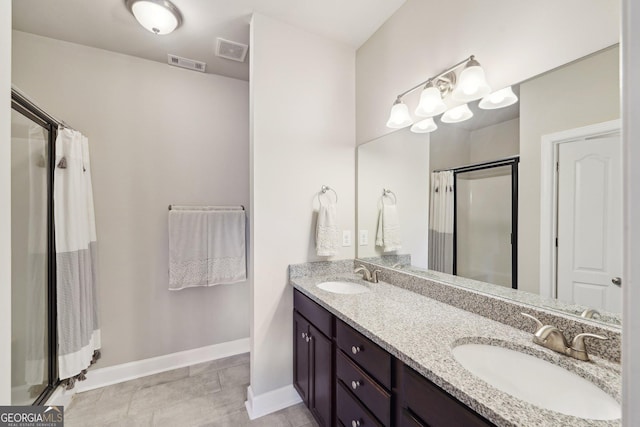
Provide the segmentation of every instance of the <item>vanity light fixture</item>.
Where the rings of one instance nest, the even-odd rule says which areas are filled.
[[[149,31],[159,35],[165,35],[170,33],[182,24],[182,17],[180,12],[174,4],[167,0],[125,0],[126,6],[140,24]]]
[[[438,127],[434,121],[432,117],[430,117],[414,124],[410,130],[415,133],[429,133],[435,131]]]
[[[413,123],[407,105],[403,103],[400,96],[399,96],[394,103],[392,107],[389,119],[387,123],[387,127],[395,129],[400,129],[408,126]]]
[[[426,80],[398,95],[392,107],[387,124],[388,128],[399,129],[412,125],[413,121],[406,105],[402,100],[403,97],[419,88],[423,88],[418,106],[415,111],[415,116],[431,118],[443,113],[447,108],[443,98],[449,95],[454,99],[465,103],[481,98],[490,93],[491,89],[486,81],[484,71],[475,57],[471,56],[456,64],[439,74]],[[449,123],[465,120],[473,116],[467,105],[454,108],[445,114],[449,121],[442,121]],[[415,132],[424,132],[427,128],[429,133],[434,130],[429,122],[422,121],[419,125],[414,126],[410,129]],[[463,66],[464,68],[458,77],[455,70]]]
[[[415,116],[426,117],[432,117],[441,114],[446,110],[446,106],[442,98],[441,90],[435,87],[432,81],[429,81],[425,86],[420,96],[420,100],[415,112]],[[451,75],[455,77],[455,73]]]
[[[479,108],[488,110],[493,109],[497,109],[509,106],[516,103],[518,100],[518,98],[513,91],[511,86],[507,87],[492,93],[486,96],[481,100],[479,104]]]
[[[452,99],[463,102],[469,102],[483,97],[491,92],[491,89],[486,81],[485,74],[483,69],[473,56],[471,56],[460,75],[458,83],[452,93]]]
[[[469,108],[467,104],[464,104],[453,108],[445,112],[440,120],[445,123],[458,123],[469,119],[474,116],[472,112]]]

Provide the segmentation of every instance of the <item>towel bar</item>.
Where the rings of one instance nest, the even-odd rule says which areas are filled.
[[[192,208],[196,210],[231,210],[239,208],[242,210],[246,210],[245,209],[244,205],[232,206],[187,206],[175,205],[177,207],[186,208]],[[173,205],[168,205],[168,210],[173,210],[171,209],[175,206]]]

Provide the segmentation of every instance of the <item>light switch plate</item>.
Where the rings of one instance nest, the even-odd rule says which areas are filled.
[[[362,246],[367,246],[368,244],[368,230],[359,230],[359,245]]]
[[[343,230],[342,242],[342,246],[345,247],[351,246],[351,231],[349,230]]]

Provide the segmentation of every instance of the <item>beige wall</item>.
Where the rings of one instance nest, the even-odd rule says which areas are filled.
[[[380,247],[375,246],[376,234],[383,187],[390,189],[396,194],[401,233],[402,249],[394,253],[411,255],[412,265],[424,268],[428,268],[428,220],[430,187],[429,182],[429,142],[430,134],[415,134],[406,129],[392,133],[358,147],[358,191],[357,198],[358,230],[368,230],[368,245],[361,246],[356,235],[357,253],[359,258],[379,256],[383,254]]]
[[[11,405],[11,352],[6,349],[11,349],[11,207],[11,156],[10,131],[11,121],[10,96],[11,78],[11,1],[0,1],[0,98],[3,102],[0,102],[0,348],[4,349],[0,353],[0,405]]]
[[[430,157],[429,172],[436,170],[447,169],[464,165],[470,163],[469,154],[470,154],[469,145],[470,132],[464,129],[442,125],[438,130],[430,134]]]
[[[316,195],[322,185],[328,185],[335,189],[339,197],[338,210],[339,228],[354,232],[355,212],[355,104],[355,53],[352,48],[307,32],[256,13],[251,26],[251,118],[252,140],[251,194],[253,209],[251,220],[252,260],[254,276],[252,299],[252,322],[251,387],[255,396],[292,384],[292,289],[287,283],[287,264],[318,260],[314,250],[314,210],[318,208]],[[354,244],[343,248],[335,259],[354,258]]]
[[[517,118],[500,123],[475,130],[470,133],[469,142],[469,159],[470,163],[474,163],[495,160],[507,157],[514,156],[519,154],[519,118]]]
[[[142,59],[14,31],[13,52],[13,82],[44,108],[86,134],[90,142],[98,240],[103,356],[98,368],[249,337],[249,283],[190,289],[177,292],[168,292],[167,205],[172,204],[249,204],[248,83],[209,74],[201,74]]]
[[[615,47],[599,53],[526,82],[520,85],[520,144],[518,256],[519,260],[518,277],[519,289],[539,293],[540,225],[540,142],[543,135],[620,118],[619,48]]]
[[[496,89],[525,80],[546,71],[618,42],[620,30],[620,2],[612,0],[542,0],[531,2],[496,0],[460,0],[446,3],[446,14],[431,2],[422,0],[408,0],[357,52],[357,142],[362,143],[390,132],[385,126],[392,103],[398,94],[473,54],[485,68],[490,85]],[[406,99],[411,111],[416,107],[419,90]]]

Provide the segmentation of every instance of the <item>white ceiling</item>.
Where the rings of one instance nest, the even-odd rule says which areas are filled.
[[[244,64],[214,56],[215,39],[219,37],[249,45],[249,25],[251,14],[257,12],[332,39],[345,43],[357,49],[407,0],[171,0],[183,14],[183,24],[174,33],[164,36],[157,36],[144,29],[127,10],[123,0],[12,0],[13,29],[53,38],[81,44],[166,63],[168,53],[207,63],[207,72],[245,80],[249,79],[248,55]]]

